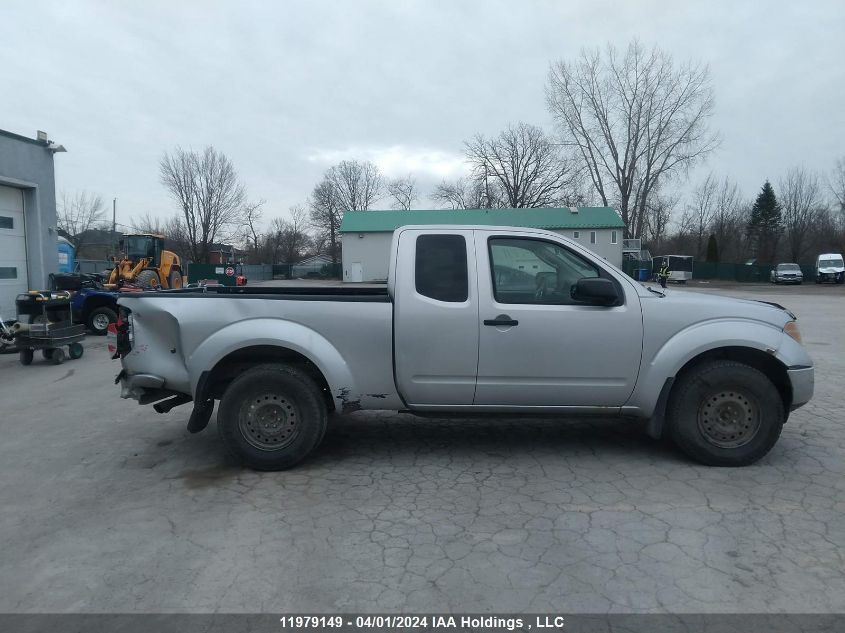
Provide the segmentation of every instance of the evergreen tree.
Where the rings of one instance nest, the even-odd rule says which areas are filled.
[[[715,234],[711,233],[708,240],[706,255],[706,262],[718,262],[719,260],[718,246]]]
[[[751,251],[759,264],[773,264],[777,253],[777,245],[782,232],[782,211],[770,182],[766,180],[753,205],[747,229],[747,234]]]

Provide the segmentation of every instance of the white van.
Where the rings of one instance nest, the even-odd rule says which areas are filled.
[[[842,254],[828,253],[826,254],[820,254],[817,259],[815,267],[815,279],[816,283],[821,283],[824,281],[829,281],[841,284],[845,281],[845,264]]]

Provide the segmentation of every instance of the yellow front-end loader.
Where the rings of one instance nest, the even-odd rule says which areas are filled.
[[[182,270],[180,258],[174,252],[163,249],[164,239],[162,235],[148,234],[131,234],[124,236],[120,243],[123,258],[116,262],[108,280],[107,287],[117,287],[123,283],[130,283],[142,288],[181,288],[183,284]]]

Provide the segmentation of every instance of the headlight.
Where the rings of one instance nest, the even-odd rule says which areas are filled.
[[[789,321],[785,326],[783,330],[785,334],[786,334],[792,338],[800,344],[802,343],[802,339],[800,331],[798,326],[797,321]]]

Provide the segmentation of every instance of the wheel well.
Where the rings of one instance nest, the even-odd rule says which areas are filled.
[[[335,407],[327,380],[318,367],[306,357],[300,353],[285,347],[269,345],[259,345],[246,347],[235,351],[222,358],[214,367],[207,378],[205,391],[208,398],[220,399],[231,381],[248,369],[257,365],[276,362],[295,366],[309,375],[319,386],[322,392],[329,411],[333,411]]]
[[[82,316],[85,321],[93,310],[103,307],[105,307],[117,312],[117,307],[112,299],[104,297],[92,297],[85,300]]]
[[[732,346],[709,350],[695,357],[686,363],[676,375],[675,385],[683,375],[704,362],[715,360],[730,360],[742,363],[755,368],[760,371],[770,379],[780,394],[785,410],[789,411],[792,400],[792,392],[786,366],[776,358],[770,354],[753,348],[737,346]]]

